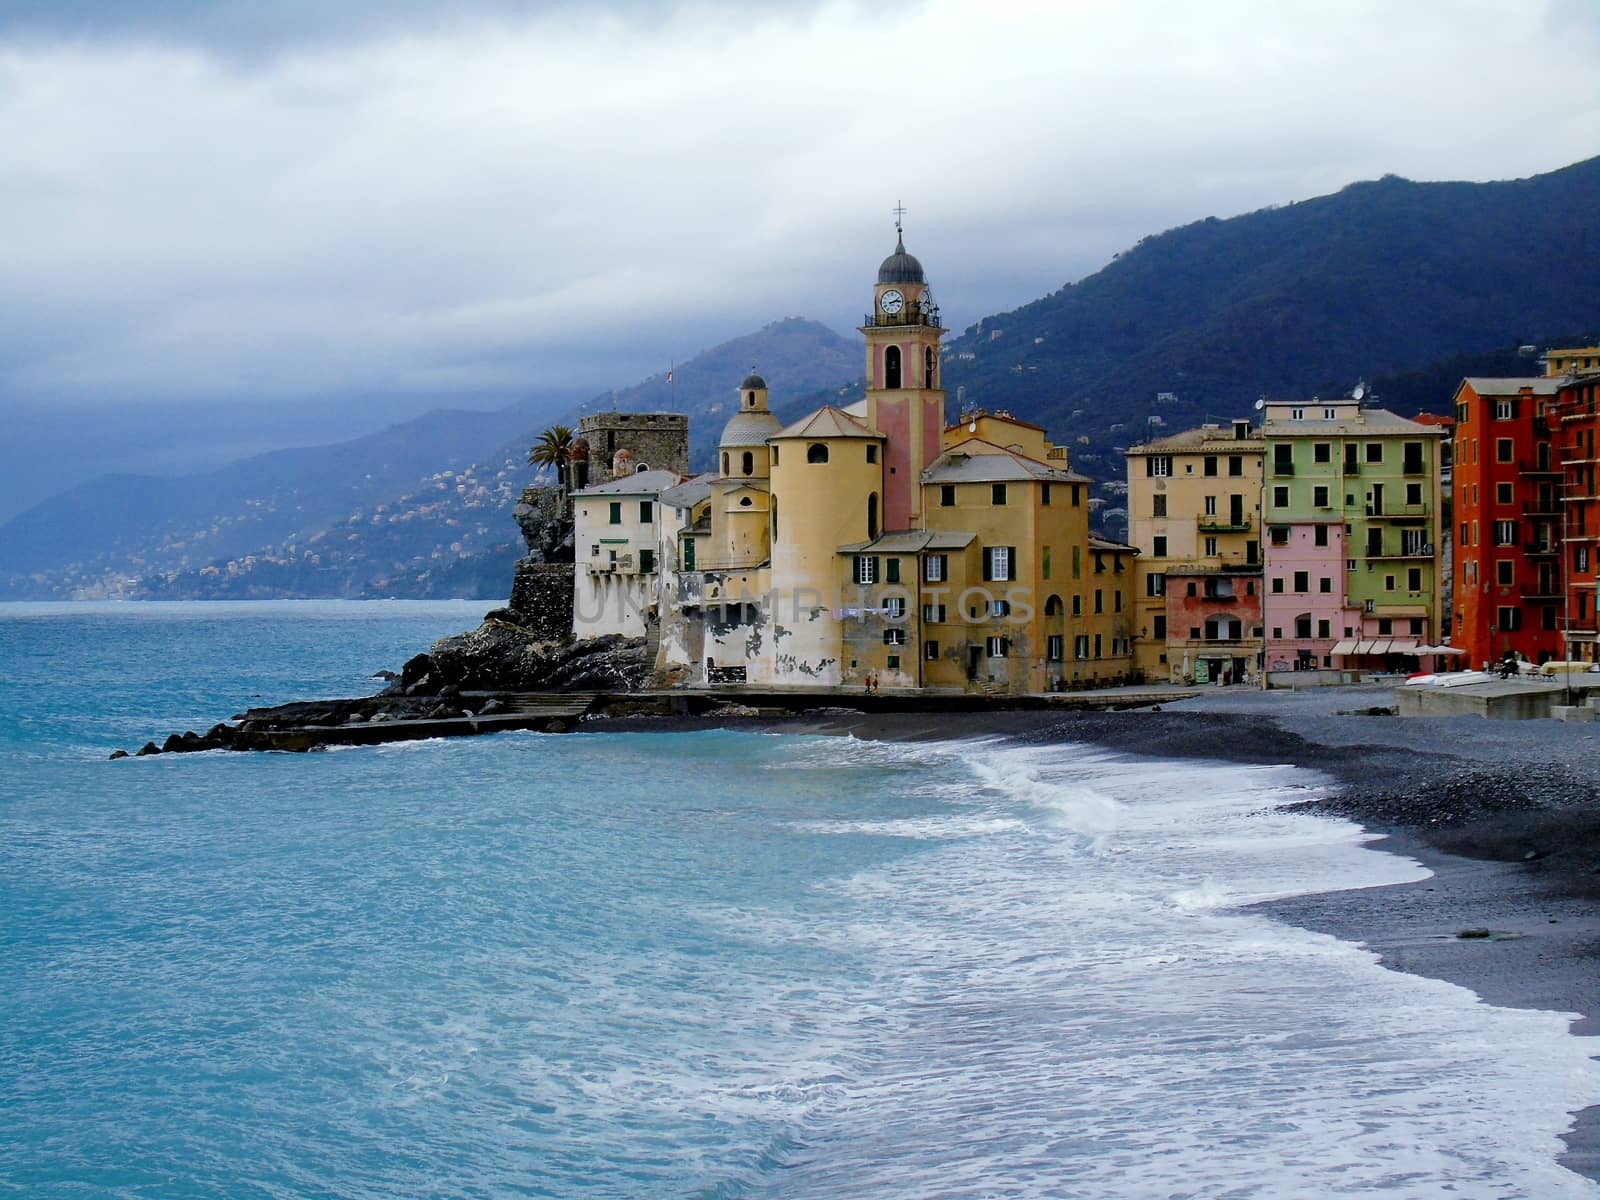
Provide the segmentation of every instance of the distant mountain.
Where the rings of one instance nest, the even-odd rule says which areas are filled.
[[[1102,478],[1122,475],[1122,462],[1111,448],[1142,439],[1153,416],[1170,429],[1250,413],[1258,395],[1307,396],[1345,391],[1361,378],[1397,377],[1450,359],[1519,343],[1541,343],[1576,329],[1600,330],[1600,157],[1544,175],[1497,183],[1415,183],[1394,176],[1349,186],[1335,194],[1224,220],[1211,218],[1144,239],[1099,272],[1013,311],[987,317],[949,341],[944,380],[951,395],[964,388],[966,402],[1012,410],[1049,426],[1058,437],[1078,442],[1075,465]],[[1427,402],[1439,410],[1449,402],[1449,386]]]
[[[174,478],[111,475],[80,485],[0,525],[0,598],[120,597],[249,599],[306,596],[503,596],[511,580],[510,564],[522,553],[511,510],[532,474],[524,456],[538,429],[558,421],[576,424],[577,412],[515,406],[496,412],[435,412],[371,436],[327,447],[272,452],[206,474]],[[753,365],[772,372],[774,408],[798,412],[800,400],[847,386],[862,366],[860,349],[815,322],[789,318],[704,352],[676,368],[670,386],[664,376],[585,402],[582,411],[676,407],[691,414],[694,461],[707,465],[740,381]]]

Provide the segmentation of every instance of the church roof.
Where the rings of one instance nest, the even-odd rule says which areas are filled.
[[[923,473],[922,480],[926,483],[999,482],[1015,480],[1036,480],[1043,483],[1063,482],[1072,483],[1090,483],[1089,478],[1070,470],[1055,468],[1011,450],[995,447],[977,438],[972,438],[944,454]],[[970,452],[962,448],[974,445],[991,446],[987,451]]]
[[[768,438],[775,435],[783,426],[778,417],[769,410],[742,410],[734,415],[724,427],[719,444],[723,448],[757,446],[764,445]]]
[[[687,508],[691,509],[709,497],[711,489],[710,484],[717,476],[710,471],[693,477],[676,486],[661,493],[660,499],[663,504],[677,508]]]
[[[771,436],[775,438],[801,438],[814,439],[837,438],[865,438],[882,439],[884,435],[874,432],[835,406],[826,405]]]
[[[768,386],[766,382],[759,374],[753,372],[745,378],[740,385],[740,390],[761,389],[767,389]]]
[[[920,261],[905,250],[902,235],[897,237],[897,245],[895,251],[881,263],[878,275],[878,284],[899,283],[925,283],[925,275]]]

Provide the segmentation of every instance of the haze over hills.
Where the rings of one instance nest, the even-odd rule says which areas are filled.
[[[536,403],[489,412],[435,412],[359,439],[314,449],[274,451],[205,474],[180,477],[107,476],[70,489],[0,526],[0,596],[46,598],[114,596],[241,598],[316,596],[497,594],[508,587],[510,564],[522,552],[511,510],[532,474],[525,453],[538,430],[558,420],[576,424],[577,413]],[[676,368],[670,386],[663,375],[581,404],[582,411],[676,406],[690,414],[699,460],[707,462],[740,380],[755,362],[776,364],[785,382],[772,391],[778,411],[799,411],[798,399],[848,382],[862,367],[859,349],[815,322],[787,319],[713,348]]]
[[[1073,450],[1075,467],[1103,481],[1124,476],[1117,449],[1156,432],[1249,413],[1257,397],[1343,392],[1363,377],[1397,411],[1445,410],[1459,374],[1488,369],[1535,370],[1515,349],[1600,329],[1600,158],[1544,175],[1505,183],[1416,183],[1390,177],[1298,203],[1224,220],[1211,218],[1144,239],[1091,277],[947,338],[944,382],[952,403],[1007,410],[1045,425]],[[519,545],[509,511],[529,475],[525,445],[558,414],[518,414],[493,430],[483,414],[438,414],[344,446],[269,455],[188,480],[105,479],[77,488],[0,527],[0,594],[186,596],[503,594]],[[774,408],[785,420],[826,399],[846,401],[860,394],[861,345],[811,321],[789,318],[706,351],[629,389],[593,398],[579,411],[672,409],[690,414],[693,465],[706,468],[739,379],[754,366],[772,384]],[[938,286],[937,250],[922,248],[930,278]]]

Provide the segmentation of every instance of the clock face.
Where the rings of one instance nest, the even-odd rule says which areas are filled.
[[[888,315],[894,315],[900,312],[904,304],[904,297],[898,289],[890,289],[882,294],[880,301],[880,306],[883,312]]]

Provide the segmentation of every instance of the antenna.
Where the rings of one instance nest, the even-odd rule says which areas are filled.
[[[1353,390],[1352,394],[1352,398],[1358,402],[1358,403],[1364,399],[1367,393],[1367,388],[1363,380],[1357,384]]]
[[[1264,409],[1266,401],[1264,394],[1254,404],[1254,408],[1256,411],[1260,411]]]

